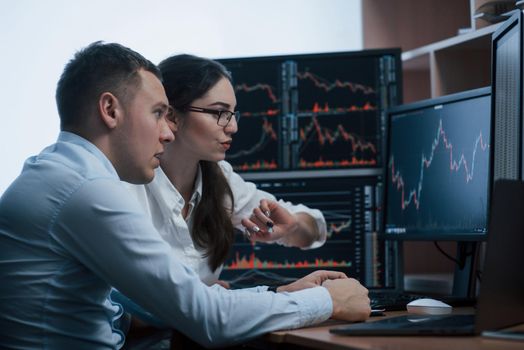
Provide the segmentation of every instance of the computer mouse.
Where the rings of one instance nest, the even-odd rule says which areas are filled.
[[[452,310],[452,306],[449,305],[441,301],[429,298],[423,298],[412,301],[406,305],[408,313],[416,314],[429,315],[438,315],[449,314]]]

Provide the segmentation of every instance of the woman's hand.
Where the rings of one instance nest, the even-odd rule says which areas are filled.
[[[259,207],[255,208],[249,218],[242,219],[241,223],[245,228],[246,236],[252,241],[270,242],[277,241],[286,246],[291,246],[304,248],[309,246],[319,239],[320,234],[315,219],[308,214],[300,212],[295,214],[291,213],[277,202],[264,199],[260,201]]]
[[[246,236],[252,241],[270,242],[278,240],[284,237],[287,233],[295,231],[298,227],[298,221],[295,215],[291,213],[274,201],[264,199],[260,201],[259,207],[255,208],[249,218],[245,218],[241,221],[246,230]]]

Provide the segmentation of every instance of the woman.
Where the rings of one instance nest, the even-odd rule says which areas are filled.
[[[167,96],[174,110],[177,127],[174,141],[167,145],[153,181],[145,186],[132,186],[140,201],[146,209],[160,233],[178,255],[199,274],[202,280],[209,285],[217,282],[224,262],[234,240],[234,227],[243,229],[252,241],[274,242],[287,246],[314,248],[322,245],[326,238],[326,223],[320,211],[282,201],[277,202],[273,195],[256,189],[255,185],[243,180],[224,159],[238,128],[235,109],[236,99],[230,76],[225,67],[215,61],[189,55],[176,55],[165,60],[159,64]]]

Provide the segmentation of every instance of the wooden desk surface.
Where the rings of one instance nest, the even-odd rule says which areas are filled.
[[[337,335],[329,333],[329,329],[335,326],[344,324],[344,322],[330,320],[319,326],[286,331],[273,332],[266,336],[266,340],[272,343],[291,344],[317,349],[334,350],[344,349],[403,350],[415,349],[440,350],[473,350],[477,349],[486,350],[524,350],[524,342],[519,341],[501,340],[477,336],[374,336],[370,337],[366,336],[347,336]],[[390,317],[405,314],[405,312],[388,312],[386,317]],[[472,310],[460,309],[454,312],[472,312]],[[375,321],[385,317],[375,317],[370,320]],[[515,329],[524,330],[524,324]]]

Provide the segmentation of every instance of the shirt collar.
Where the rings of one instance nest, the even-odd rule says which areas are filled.
[[[70,132],[64,131],[60,131],[58,136],[57,143],[67,143],[76,145],[81,147],[87,151],[100,161],[101,165],[112,175],[119,179],[120,178],[116,170],[111,162],[103,152],[95,145],[86,139],[76,134]]]
[[[191,198],[191,202],[193,202],[195,206],[199,201],[202,196],[203,181],[202,176],[202,171],[200,166],[199,164],[197,171],[197,176],[195,181],[194,190],[194,191]]]
[[[182,196],[171,182],[160,166],[155,171],[155,176],[153,181],[146,186],[151,193],[156,199],[164,217],[169,217],[174,214],[179,216],[185,203]],[[202,175],[200,166],[199,165],[197,172],[194,188],[190,201],[193,208],[198,204],[202,194]]]
[[[180,214],[184,204],[184,199],[169,179],[160,166],[155,171],[155,176],[152,182],[145,186],[150,190],[152,195],[158,203],[164,217],[169,217],[174,214],[178,216]]]

